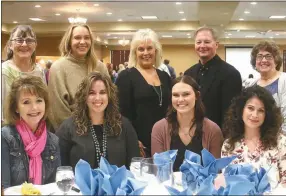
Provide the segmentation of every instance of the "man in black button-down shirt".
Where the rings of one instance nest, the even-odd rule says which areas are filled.
[[[206,108],[206,114],[208,118],[216,123],[221,127],[223,121],[224,115],[229,106],[231,102],[232,98],[239,94],[242,88],[242,82],[240,74],[235,68],[221,59],[216,53],[218,46],[218,41],[216,33],[213,29],[205,26],[198,29],[195,33],[195,50],[198,55],[200,59],[199,62],[187,70],[183,73],[192,77],[197,81],[200,86],[201,90],[201,94],[203,102]]]

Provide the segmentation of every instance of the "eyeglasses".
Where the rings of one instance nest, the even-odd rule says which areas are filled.
[[[35,43],[37,41],[35,39],[31,38],[27,38],[25,39],[21,38],[17,38],[10,41],[14,41],[17,43],[15,44],[22,45],[25,41],[27,45],[31,45]]]
[[[266,61],[267,60],[272,60],[273,58],[273,56],[269,54],[265,55],[257,55],[256,60],[261,61],[262,61],[265,56]]]

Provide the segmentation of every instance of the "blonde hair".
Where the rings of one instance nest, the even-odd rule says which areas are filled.
[[[203,26],[199,28],[194,32],[194,38],[196,38],[197,34],[202,31],[209,31],[212,35],[213,39],[217,42],[218,42],[218,34],[216,30],[210,27],[206,26]]]
[[[20,119],[20,115],[16,112],[18,104],[19,98],[21,92],[26,92],[35,95],[44,99],[45,103],[45,113],[43,119],[46,119],[48,114],[50,104],[49,103],[49,95],[47,90],[47,86],[46,86],[41,78],[36,76],[29,75],[27,76],[21,76],[14,80],[14,82],[12,83],[10,92],[7,99],[5,110],[5,124],[14,125],[15,125],[16,121]]]
[[[71,52],[71,45],[72,35],[74,28],[79,27],[85,27],[88,31],[90,35],[91,41],[91,45],[89,50],[87,53],[86,57],[86,61],[87,65],[88,73],[90,73],[95,70],[95,69],[97,66],[98,60],[95,53],[94,44],[94,38],[90,28],[87,24],[71,24],[68,28],[63,37],[59,46],[59,49],[61,53],[61,56],[66,56],[70,54]]]
[[[128,65],[129,68],[133,67],[137,65],[137,60],[136,51],[140,43],[147,40],[151,40],[154,45],[155,49],[156,49],[155,64],[154,66],[157,68],[161,65],[162,47],[159,41],[157,34],[152,30],[147,28],[148,29],[139,29],[134,35],[130,45],[130,53]]]

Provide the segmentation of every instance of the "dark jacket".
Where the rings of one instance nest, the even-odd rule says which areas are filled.
[[[62,165],[65,166],[71,166],[74,168],[78,161],[82,159],[86,161],[90,164],[92,168],[95,168],[96,154],[94,143],[91,132],[89,130],[87,135],[79,136],[76,132],[76,128],[72,116],[63,122],[60,126],[56,133],[58,135],[60,144]],[[131,124],[126,118],[122,117],[122,130],[121,134],[117,137],[107,137],[107,158],[110,164],[115,165],[119,167],[124,165],[129,168],[132,157],[136,157],[140,156],[137,135],[134,129]]]
[[[29,182],[29,158],[24,149],[24,145],[20,135],[17,130],[15,126],[6,126],[2,128],[1,135],[1,149],[2,161],[1,168],[2,172],[1,177],[4,188],[19,185],[25,182]],[[61,165],[60,158],[60,153],[58,137],[52,133],[48,131],[47,136],[46,146],[41,155],[43,163],[42,168],[42,184],[53,183],[55,180],[56,171],[57,167]]]
[[[232,66],[224,61],[217,55],[209,61],[204,65],[209,67],[206,77],[203,84],[200,84],[201,89],[200,90],[203,102],[206,109],[206,116],[211,120],[221,127],[222,127],[223,118],[226,111],[231,103],[231,100],[236,96],[240,94],[242,87],[242,82],[240,73]],[[187,70],[183,73],[192,77],[197,81],[199,72],[202,65],[199,63],[193,66]]]

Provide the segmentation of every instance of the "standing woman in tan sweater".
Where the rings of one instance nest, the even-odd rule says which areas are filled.
[[[91,31],[89,26],[85,24],[72,24],[68,29],[62,39],[59,48],[62,57],[54,63],[50,71],[50,78],[48,87],[49,93],[51,97],[51,120],[53,125],[56,130],[62,122],[66,119],[71,116],[72,108],[73,103],[74,105],[74,97],[78,86],[86,75],[87,76],[89,72],[98,71],[102,73],[108,74],[106,66],[97,59],[95,54],[94,45],[94,39]]]
[[[205,117],[204,108],[201,98],[198,84],[189,76],[184,76],[174,80],[174,83],[172,89],[172,106],[168,109],[167,117],[157,122],[152,129],[151,146],[152,155],[155,153],[163,152],[171,149],[178,150],[178,152],[174,166],[174,171],[178,171],[184,159],[185,150],[189,150],[198,154],[201,155],[201,151],[204,147],[217,158],[220,158],[221,148],[223,141],[222,133],[218,125]]]

